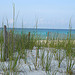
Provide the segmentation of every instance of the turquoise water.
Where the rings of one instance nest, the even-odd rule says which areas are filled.
[[[46,39],[47,35],[48,31],[49,33],[49,37],[51,38],[55,38],[55,39],[59,36],[60,39],[66,38],[65,39],[67,38],[67,34],[69,33],[69,29],[36,29],[38,30],[31,28],[23,28],[23,31],[22,28],[15,28],[14,30],[15,34],[19,33],[17,34],[22,34],[22,30],[24,34],[28,34],[28,32],[32,32],[30,33],[36,35],[36,34],[43,39]],[[71,30],[72,38],[73,39],[75,39],[75,29],[73,29]],[[8,30],[12,30],[12,28],[8,28],[10,29],[6,29]],[[0,28],[0,30],[1,30],[1,29]]]

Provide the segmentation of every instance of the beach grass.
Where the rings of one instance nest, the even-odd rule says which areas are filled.
[[[32,70],[32,69],[29,63],[28,62],[28,52],[31,52],[30,56],[31,57],[29,58],[34,57],[34,59],[33,63],[31,62],[34,66],[35,70],[39,70],[38,69],[40,65],[42,70],[45,70],[46,73],[48,73],[52,71],[51,68],[51,64],[53,59],[52,59],[54,55],[55,60],[59,61],[58,62],[58,68],[61,68],[62,61],[66,58],[66,65],[67,63],[66,68],[67,66],[66,71],[67,73],[72,74],[73,72],[73,67],[75,64],[75,48],[74,50],[75,46],[75,40],[72,39],[71,28],[71,20],[70,18],[69,28],[69,32],[65,37],[65,34],[63,39],[60,37],[61,35],[57,33],[53,34],[51,33],[53,32],[48,32],[47,37],[47,39],[43,40],[42,39],[38,33],[37,32],[37,27],[38,21],[36,21],[36,30],[35,34],[31,34],[31,32],[30,32],[27,34],[26,35],[23,31],[23,19],[22,22],[22,34],[17,33],[17,34],[14,33],[15,29],[14,31],[15,25],[15,4],[13,4],[13,30],[7,31],[8,35],[6,36],[8,36],[7,41],[7,47],[8,51],[5,53],[7,53],[7,57],[5,57],[5,55],[3,53],[4,49],[5,51],[4,46],[4,40],[3,27],[2,30],[0,32],[0,53],[1,57],[0,60],[1,62],[5,62],[8,61],[9,63],[8,67],[7,68],[3,68],[3,71],[8,73],[6,74],[9,75],[11,74],[12,75],[13,72],[15,72],[15,69],[18,69],[18,65],[19,67],[21,61],[20,60],[23,59],[25,64],[28,64],[28,66],[31,72]],[[35,54],[36,55],[31,55],[33,51],[33,49],[35,46],[37,48],[35,49],[34,50],[36,51]],[[8,18],[7,21],[7,26],[9,30]],[[14,57],[14,53],[17,53],[16,57]],[[4,24],[2,21],[2,28]],[[51,48],[53,48],[55,49],[51,51]],[[40,58],[40,63],[38,63],[38,61]],[[42,51],[41,54],[40,56],[40,51]],[[17,64],[18,62],[19,61],[19,64]],[[4,64],[3,65],[4,67]]]

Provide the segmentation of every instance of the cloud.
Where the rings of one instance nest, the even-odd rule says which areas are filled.
[[[45,22],[43,18],[41,18],[38,20],[38,24],[44,24],[44,22]]]
[[[12,24],[13,23],[13,19],[10,19],[9,22],[9,24]]]

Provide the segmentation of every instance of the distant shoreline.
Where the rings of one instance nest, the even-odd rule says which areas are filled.
[[[60,29],[48,28],[37,28],[39,30],[69,30],[69,28],[65,29]],[[35,29],[36,31],[36,28],[23,28],[24,29]],[[10,28],[7,27],[7,29],[12,29],[14,29],[10,27]],[[16,29],[23,29],[21,28],[13,28]],[[1,30],[3,28],[1,27],[0,27]],[[71,29],[71,30],[75,30],[75,29]]]

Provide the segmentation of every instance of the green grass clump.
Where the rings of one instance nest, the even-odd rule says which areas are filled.
[[[45,67],[45,49],[41,54],[41,61],[42,69],[46,68]]]
[[[51,64],[53,55],[49,53],[51,52],[47,51],[46,63],[45,68],[46,73],[50,72],[51,70]]]

